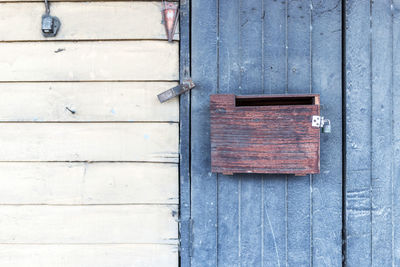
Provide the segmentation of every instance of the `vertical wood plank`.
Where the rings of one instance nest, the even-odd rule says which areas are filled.
[[[240,82],[238,90],[234,93],[243,94],[252,94],[263,93],[263,75],[262,68],[263,58],[259,55],[263,50],[262,36],[263,24],[262,18],[263,14],[261,0],[242,0],[240,3],[240,26],[240,53],[239,57],[240,63]],[[240,252],[241,257],[240,262],[241,266],[256,266],[260,264],[262,260],[263,229],[262,216],[262,175],[238,175],[240,186],[239,194],[240,194]]]
[[[286,265],[286,244],[287,240],[286,229],[287,222],[286,203],[286,175],[269,175],[264,177],[263,186],[263,225],[264,233],[262,266],[280,267]],[[263,85],[265,94],[284,94],[286,90],[286,70],[287,66],[286,43],[286,14],[287,10],[285,1],[264,1],[263,13],[264,23],[264,31],[263,35],[264,41],[263,55],[264,59],[264,67],[263,65],[264,78]]]
[[[179,115],[180,119],[180,159],[179,163],[180,205],[180,267],[190,267],[191,227],[190,209],[191,201],[190,161],[190,92],[187,92],[180,96],[180,111]],[[190,4],[189,0],[180,0],[180,14],[179,18],[180,22],[180,82],[191,76],[190,69]]]
[[[373,1],[371,5],[372,37],[371,47],[372,51],[372,77],[371,81],[372,91],[372,116],[371,120],[372,126],[372,177],[371,182],[372,192],[372,229],[371,233],[372,237],[372,266],[392,266],[392,221],[391,219],[392,211],[392,105],[391,101],[392,95],[392,21],[391,0],[382,0],[380,1]]]
[[[311,42],[310,37],[310,26],[311,19],[310,0],[302,0],[298,1],[288,1],[288,30],[288,93],[307,93],[311,92],[311,63],[310,46]],[[311,205],[311,175],[301,177],[288,177],[288,198],[287,196],[288,214],[288,227],[287,231],[288,239],[288,266],[307,266],[311,265],[311,259],[312,255],[311,250],[311,219],[310,215]]]
[[[346,6],[346,21],[346,102],[347,107],[346,118],[346,236],[346,261],[347,266],[371,266],[371,148],[371,96],[371,66],[370,55],[371,51],[370,42],[370,1],[366,0],[358,1],[347,1]]]
[[[217,92],[217,76],[218,70],[217,63],[218,43],[217,39],[218,35],[218,0],[192,1],[192,76],[197,85],[196,89],[192,91],[191,108],[191,138],[192,142],[191,151],[191,180],[192,184],[191,201],[191,211],[193,222],[193,234],[192,247],[193,251],[191,262],[193,267],[204,267],[208,266],[213,267],[217,266],[217,179],[216,175],[211,173],[210,160],[209,103],[209,95]]]
[[[342,39],[341,22],[341,1],[333,0],[313,1],[312,22],[312,85],[313,93],[319,93],[323,106],[322,115],[330,120],[333,129],[331,134],[321,134],[321,152],[320,156],[321,172],[313,177],[312,192],[312,241],[313,245],[312,258],[312,264],[316,266],[341,266],[342,262],[342,173],[342,83],[341,77],[342,65],[342,58],[341,43]]]
[[[239,179],[235,176],[228,176],[217,173],[218,179],[218,266],[224,266],[229,267],[238,265],[240,260],[240,255],[239,246],[240,239],[239,204]],[[239,25],[239,4],[240,0],[219,0],[219,33],[220,38],[219,51],[219,80],[218,93],[226,93],[235,92],[239,87],[240,74],[239,61],[239,42],[240,38]]]
[[[392,130],[393,139],[392,150],[392,162],[393,166],[392,179],[393,183],[392,192],[392,201],[393,205],[392,218],[392,225],[393,233],[392,240],[393,266],[400,266],[400,223],[396,223],[400,221],[400,166],[399,161],[400,163],[400,0],[393,0],[393,71],[392,108],[393,115]]]

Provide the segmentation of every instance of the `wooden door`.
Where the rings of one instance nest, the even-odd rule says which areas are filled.
[[[191,92],[190,119],[190,134],[186,123],[181,129],[191,141],[180,140],[190,148],[190,166],[181,161],[181,170],[187,171],[181,178],[181,228],[182,244],[181,259],[184,266],[312,266],[340,266],[342,261],[342,13],[340,1],[332,0],[313,1],[309,0],[290,1],[264,0],[204,0],[192,2],[191,51],[191,64],[192,76],[198,87]],[[321,174],[298,177],[290,175],[237,175],[229,176],[211,173],[210,162],[210,147],[209,96],[216,93],[251,94],[289,94],[316,93],[321,95],[322,113],[332,121],[333,133],[321,136]],[[188,96],[182,98],[183,103],[188,107]]]

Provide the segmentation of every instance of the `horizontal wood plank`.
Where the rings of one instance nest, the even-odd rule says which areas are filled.
[[[125,82],[121,83],[115,82],[91,82],[69,83],[0,83],[0,121],[118,121],[168,121],[179,122],[179,107],[177,98],[162,104],[156,99],[158,94],[178,84],[174,82]]]
[[[178,228],[177,205],[131,205],[83,206],[24,206],[0,206],[0,243],[47,244],[106,244],[155,243],[177,244]]]
[[[178,193],[178,164],[148,163],[21,163],[11,162],[7,163],[1,162],[0,167],[0,204],[71,204],[75,205],[84,204],[121,204],[144,203],[156,203],[179,204]]]
[[[177,123],[2,123],[0,127],[0,161],[142,161],[165,162],[178,162],[178,147],[179,131]]]
[[[52,38],[46,38],[42,36],[40,24],[41,22],[41,17],[45,12],[45,8],[43,2],[35,3],[0,3],[0,41],[63,40],[91,40],[124,39],[154,39],[167,40],[164,25],[162,24],[161,1],[157,2],[86,2],[75,2],[51,3],[51,14],[57,16],[61,21],[62,25],[56,37]],[[16,28],[10,30],[11,25]],[[178,39],[179,33],[174,36]]]
[[[153,245],[141,244],[139,245],[0,245],[0,266],[25,267],[29,266],[32,267],[90,267],[125,267],[129,266],[164,267],[174,267],[178,266],[178,249],[176,245]]]
[[[176,81],[179,77],[179,42],[170,43],[166,41],[137,41],[67,42],[60,42],[43,42],[1,43],[0,49],[0,81],[106,81],[110,80],[115,81],[155,80]]]

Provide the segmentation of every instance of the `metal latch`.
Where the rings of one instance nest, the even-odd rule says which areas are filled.
[[[191,78],[189,78],[185,80],[181,84],[166,91],[158,95],[158,98],[161,103],[165,102],[165,101],[169,100],[174,97],[178,96],[195,87],[195,85]]]
[[[325,133],[331,133],[331,124],[329,119],[325,119],[324,117],[316,115],[315,114],[312,118],[312,127],[322,128],[322,132]]]
[[[42,33],[44,37],[55,37],[61,25],[61,23],[59,19],[57,17],[53,16],[50,15],[50,11],[49,4],[47,0],[45,0],[46,13],[42,16]]]

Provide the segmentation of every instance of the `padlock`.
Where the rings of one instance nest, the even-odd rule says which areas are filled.
[[[44,37],[53,37],[56,35],[61,24],[59,19],[56,17],[52,16],[47,13],[42,16],[42,33]]]
[[[322,133],[331,133],[331,125],[330,120],[326,119],[325,118],[324,123],[322,129]]]

